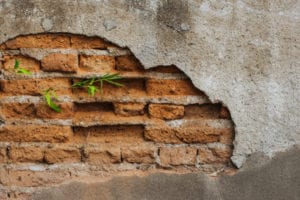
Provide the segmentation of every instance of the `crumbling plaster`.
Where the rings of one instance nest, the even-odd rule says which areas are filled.
[[[276,152],[284,151],[292,146],[300,143],[300,118],[299,113],[300,97],[300,1],[296,0],[162,0],[45,0],[0,0],[0,43],[19,35],[46,32],[64,32],[82,34],[90,36],[100,36],[119,45],[128,47],[143,64],[147,68],[159,65],[166,65],[175,64],[187,74],[198,88],[205,92],[213,102],[221,102],[229,107],[235,125],[236,135],[232,160],[237,167],[241,167],[249,155],[259,151],[271,157]]]

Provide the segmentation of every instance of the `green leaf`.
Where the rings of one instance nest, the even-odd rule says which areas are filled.
[[[89,84],[88,89],[88,94],[92,96],[94,96],[96,91],[97,91],[99,90],[95,87],[97,86],[90,86]]]
[[[31,72],[29,70],[22,68],[18,68],[17,71],[18,75],[19,74],[31,75]]]
[[[58,98],[54,90],[50,89],[49,89],[45,91],[44,92],[44,97],[46,101],[48,106],[52,109],[57,112],[61,112],[61,108],[51,100],[54,99],[52,98],[56,99]]]
[[[15,59],[14,69],[18,69],[19,68],[19,64],[20,62],[19,61]]]

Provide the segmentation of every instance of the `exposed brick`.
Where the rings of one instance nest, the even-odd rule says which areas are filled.
[[[231,116],[229,111],[228,108],[224,107],[221,107],[219,115],[220,118],[227,119],[231,119]]]
[[[10,159],[14,162],[39,162],[43,161],[43,149],[42,147],[30,146],[11,146],[10,148],[9,155]]]
[[[106,74],[107,73],[115,73],[115,61],[114,57],[110,56],[102,55],[89,55],[91,56],[85,55],[81,55],[80,58],[80,71],[83,72],[89,72]]]
[[[138,125],[119,126],[115,125],[117,126],[103,126],[85,127],[87,128],[81,127],[75,127],[74,130],[74,142],[85,143],[85,142],[94,143],[119,143],[128,144],[130,145],[134,143],[142,142],[144,141],[143,136],[143,127]]]
[[[132,163],[145,163],[149,164],[151,163],[155,163],[155,157],[157,149],[155,146],[151,145],[142,145],[138,146],[134,146],[122,148],[122,159],[127,162]]]
[[[197,149],[193,147],[163,147],[161,148],[160,149],[160,161],[162,166],[177,165],[195,165],[196,163]]]
[[[172,66],[159,66],[152,68],[149,69],[149,71],[164,73],[183,73],[180,69],[175,66],[171,65]]]
[[[222,132],[222,135],[220,135],[220,141],[218,142],[225,144],[232,144],[234,137],[234,130],[233,128],[231,129],[227,129]]]
[[[204,164],[223,163],[228,162],[230,157],[232,154],[232,149],[228,146],[226,147],[218,147],[214,148],[202,147],[199,148],[199,158],[200,163]]]
[[[80,149],[74,147],[66,146],[68,145],[64,145],[62,146],[58,146],[51,148],[45,150],[45,161],[50,164],[57,163],[63,163],[80,162],[81,160],[81,156]]]
[[[116,69],[122,71],[143,71],[144,69],[140,62],[132,55],[123,55],[125,56],[120,56],[116,57]]]
[[[90,37],[74,35],[75,36],[71,36],[71,47],[77,49],[107,49],[105,48],[110,47],[114,46],[113,44],[102,39],[97,37]]]
[[[23,118],[31,118],[35,117],[36,109],[34,104],[32,103],[2,103],[4,104],[0,104],[0,110],[2,118],[6,119]]]
[[[89,146],[84,149],[84,153],[86,158],[86,162],[96,165],[108,164],[119,163],[121,162],[121,156],[120,147],[109,145],[111,146],[101,146],[99,147]]]
[[[58,103],[61,109],[61,112],[56,112],[51,109],[48,105],[44,104],[38,104],[36,107],[36,116],[40,118],[55,119],[67,119],[72,118],[73,114],[73,104],[71,103]]]
[[[202,93],[197,90],[193,85],[190,80],[185,80],[187,79],[181,80],[175,80],[153,79],[149,79],[146,83],[146,88],[148,95],[174,95],[202,95]]]
[[[0,84],[2,92],[6,95],[35,95],[33,96],[43,95],[44,91],[50,88],[56,89],[55,90],[58,96],[59,95],[66,95],[71,93],[71,88],[70,90],[71,84],[69,80],[70,79],[62,78],[49,78],[45,79],[34,79],[26,80],[28,79],[22,80],[0,80]]]
[[[126,116],[132,116],[143,115],[145,113],[144,108],[145,108],[145,104],[143,103],[114,103],[114,110],[117,115]]]
[[[49,126],[29,125],[8,125],[0,127],[0,141],[11,142],[62,142],[66,142],[72,135],[72,131],[70,127],[64,126]]]
[[[6,161],[7,160],[6,155],[6,148],[8,147],[4,146],[0,146],[0,163],[2,163]]]
[[[219,118],[220,109],[220,105],[210,104],[196,105],[197,104],[193,105],[189,105],[185,107],[185,117],[188,118],[200,118],[215,119]]]
[[[9,49],[28,48],[69,48],[70,46],[70,40],[68,36],[67,35],[51,34],[37,34],[39,35],[34,35],[20,36],[14,39],[10,40],[5,43],[8,50]]]
[[[183,143],[176,135],[176,130],[171,128],[165,127],[146,127],[144,134],[145,138],[146,139],[155,142],[161,143],[165,143],[176,144]]]
[[[13,56],[5,55],[4,58],[4,62],[3,66],[5,70],[14,70],[15,60],[18,60],[20,64],[20,67],[24,68],[30,71],[31,72],[36,72],[40,70],[40,65],[39,61],[36,60],[32,58],[19,55],[20,56]]]
[[[68,72],[73,73],[77,71],[78,67],[78,56],[73,54],[67,54],[53,53],[44,57],[41,62],[41,67],[43,71],[56,72]]]
[[[184,106],[175,105],[165,104],[150,104],[148,108],[150,116],[156,118],[164,119],[166,120],[179,119],[183,117],[184,115]]]

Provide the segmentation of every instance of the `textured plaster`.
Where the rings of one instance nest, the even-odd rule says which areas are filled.
[[[0,0],[0,43],[18,35],[45,32],[62,32],[77,33],[92,36],[100,36],[121,46],[128,47],[147,68],[159,65],[175,64],[189,76],[197,87],[205,92],[213,102],[221,102],[230,108],[236,130],[235,147],[232,160],[238,168],[246,161],[248,156],[256,152],[262,152],[268,156],[273,156],[275,152],[283,151],[295,144],[300,144],[300,120],[299,111],[300,103],[299,99],[300,75],[300,1],[296,0],[167,0],[64,0],[9,0]]]

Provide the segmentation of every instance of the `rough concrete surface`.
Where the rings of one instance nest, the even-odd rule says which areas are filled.
[[[114,178],[106,182],[89,184],[81,183],[77,182],[54,188],[44,190],[36,194],[32,199],[39,200],[63,200],[67,199],[78,200],[120,200],[133,200],[137,199],[150,200],[184,200],[257,200],[298,200],[300,197],[300,156],[299,158],[300,148],[298,147],[284,153],[282,153],[270,160],[266,159],[264,155],[257,153],[252,155],[250,159],[246,162],[245,168],[233,176],[226,176],[215,178],[209,177],[203,174],[166,174],[160,173],[151,175],[144,177],[120,177]],[[263,163],[257,161],[263,159]]]
[[[62,32],[77,33],[92,36],[100,36],[121,46],[127,46],[147,68],[159,65],[175,64],[189,76],[197,87],[205,92],[214,103],[219,101],[228,106],[232,115],[236,131],[235,146],[232,161],[240,168],[250,154],[257,152],[262,152],[269,156],[273,156],[275,152],[283,151],[295,144],[300,144],[300,119],[299,112],[300,102],[299,98],[300,74],[299,60],[300,50],[300,1],[296,0],[167,0],[49,0],[43,1],[39,0],[0,0],[0,43],[18,35],[45,32]]]

